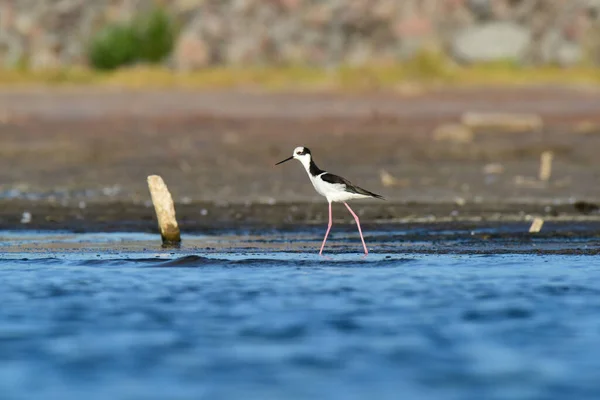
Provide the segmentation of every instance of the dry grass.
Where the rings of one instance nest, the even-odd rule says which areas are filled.
[[[0,86],[75,85],[112,86],[132,88],[193,88],[197,89],[256,88],[266,90],[333,90],[337,91],[402,90],[409,88],[419,90],[435,86],[490,86],[541,85],[545,84],[566,85],[600,85],[600,69],[591,67],[562,68],[558,67],[518,67],[509,62],[465,67],[457,66],[430,55],[423,55],[408,63],[388,65],[376,65],[365,67],[341,67],[333,69],[324,69],[298,66],[286,67],[217,67],[189,73],[178,73],[163,67],[136,66],[107,73],[80,68],[64,70],[33,71],[21,70],[0,70]]]

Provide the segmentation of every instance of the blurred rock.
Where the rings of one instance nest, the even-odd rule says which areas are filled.
[[[20,222],[23,224],[27,224],[31,222],[32,218],[32,216],[30,212],[26,211],[22,213],[22,214]]]
[[[193,33],[183,33],[177,41],[173,58],[174,67],[182,71],[188,71],[200,69],[209,66],[211,61],[210,56],[210,51],[207,45],[203,40]]]
[[[493,5],[491,0],[468,0],[467,3],[471,12],[475,15],[475,17],[481,20],[486,20],[491,18],[493,14]]]
[[[580,63],[583,59],[583,49],[581,44],[569,40],[562,35],[559,30],[553,30],[544,36],[540,45],[542,60],[544,63],[553,64],[557,64],[563,66],[571,66]]]
[[[575,124],[574,129],[574,133],[583,134],[589,134],[600,133],[600,124],[596,123],[593,121],[588,120],[584,120]]]
[[[474,130],[490,130],[508,132],[517,132],[538,131],[542,129],[543,125],[542,119],[538,114],[519,113],[494,113],[468,112],[462,115],[461,120],[462,124]]]
[[[473,139],[473,134],[472,130],[468,127],[461,124],[443,124],[436,128],[433,133],[434,140],[439,141],[447,141],[457,143],[470,143]]]
[[[384,187],[405,187],[410,185],[410,180],[408,179],[399,179],[392,175],[384,169],[380,169],[380,176],[381,182]]]
[[[457,59],[467,63],[500,61],[523,60],[526,55],[527,50],[531,43],[531,35],[528,29],[512,22],[494,22],[486,24],[471,26],[458,33],[453,42],[452,47],[452,53]]]
[[[581,213],[584,214],[588,214],[599,211],[600,207],[596,204],[590,202],[582,201],[578,201],[573,204],[576,210]]]
[[[489,175],[502,174],[504,171],[504,167],[502,164],[496,163],[489,163],[491,164],[486,164],[483,169],[483,173]]]

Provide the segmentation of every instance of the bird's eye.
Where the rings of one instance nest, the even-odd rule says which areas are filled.
[[[295,154],[300,155],[301,155],[301,152],[299,151]]]

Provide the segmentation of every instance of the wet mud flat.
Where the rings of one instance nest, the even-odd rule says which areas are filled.
[[[387,198],[387,202],[353,202],[364,224],[401,224],[518,221],[529,223],[536,215],[548,221],[595,221],[598,217],[600,162],[600,95],[594,90],[582,88],[442,89],[411,96],[384,94],[276,94],[249,92],[131,91],[87,89],[49,90],[32,89],[0,93],[0,229],[63,230],[74,232],[156,232],[156,226],[145,179],[149,174],[159,174],[164,178],[175,199],[178,218],[184,232],[197,233],[233,230],[289,229],[326,223],[326,202],[315,193],[300,165],[290,164],[275,167],[274,163],[288,156],[293,148],[301,144],[311,147],[317,164]],[[440,140],[435,131],[442,125],[459,121],[465,112],[526,112],[540,116],[542,127],[515,131],[475,130],[469,140]],[[539,181],[540,155],[547,150],[554,154],[550,180]],[[346,210],[334,209],[336,223],[348,222]]]
[[[198,256],[233,255],[239,258],[252,258],[257,255],[278,260],[278,254],[314,255],[320,247],[326,224],[312,224],[281,228],[252,226],[247,228],[223,229],[208,229],[195,232],[186,230],[182,234],[182,244],[178,246],[162,246],[159,233],[149,230],[145,233],[138,230],[109,232],[103,231],[80,232],[71,230],[10,230],[0,231],[0,248],[7,254],[22,253],[24,258],[42,254],[62,253],[87,257],[110,257],[115,254],[118,262],[122,254],[134,253],[145,259],[144,254],[158,254],[172,260],[191,255]],[[545,222],[542,232],[534,233],[528,232],[531,222],[521,220],[485,221],[473,220],[375,224],[371,223],[364,224],[363,228],[371,259],[378,260],[384,255],[401,255],[405,254],[460,255],[526,254],[543,255],[596,255],[600,253],[600,220],[561,221],[556,219]],[[357,260],[363,252],[355,224],[335,223],[325,248],[333,254],[356,255]],[[318,257],[314,262],[326,260]]]
[[[411,203],[407,204],[357,202],[352,205],[362,220],[361,224],[367,238],[374,233],[372,246],[380,246],[387,251],[424,253],[487,254],[512,252],[528,253],[597,254],[596,242],[600,236],[600,216],[593,203],[583,203],[551,205],[535,204],[472,204],[468,205]],[[282,242],[294,247],[294,240],[286,239],[287,235],[302,234],[312,236],[313,247],[317,248],[327,225],[327,203],[224,204],[204,203],[176,204],[178,222],[181,229],[184,247],[189,245],[188,238],[198,245],[196,238],[203,235],[214,237],[236,237],[239,242],[231,241],[220,249],[234,252],[249,248],[249,238],[266,252],[280,250],[269,248],[270,244]],[[3,231],[16,234],[34,232],[58,233],[75,235],[96,234],[145,234],[153,239],[146,246],[150,249],[159,248],[161,244],[154,208],[151,204],[133,204],[129,202],[86,202],[84,208],[77,204],[58,204],[45,201],[13,200],[4,200],[0,213],[0,226]],[[351,216],[343,206],[336,204],[333,208],[334,223],[332,233],[357,235],[356,228]],[[545,222],[540,233],[528,233],[534,218],[541,218]],[[197,247],[201,255],[211,245]],[[297,250],[308,251],[310,247]]]

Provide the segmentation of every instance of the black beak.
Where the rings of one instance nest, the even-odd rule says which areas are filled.
[[[278,165],[293,159],[294,157],[292,156],[288,158],[275,164],[276,165]]]

